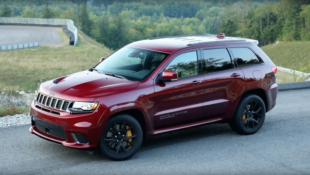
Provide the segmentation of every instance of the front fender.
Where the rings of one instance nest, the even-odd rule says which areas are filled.
[[[151,127],[152,129],[152,121],[151,121],[147,111],[145,109],[141,103],[137,102],[127,102],[129,103],[125,103],[117,104],[107,108],[106,109],[103,113],[98,122],[98,125],[103,127],[104,128],[109,119],[114,116],[121,113],[126,113],[126,111],[133,110],[138,110],[142,113],[145,123],[146,132],[148,132]]]

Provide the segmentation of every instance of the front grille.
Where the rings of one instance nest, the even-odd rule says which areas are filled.
[[[50,107],[54,108],[56,103],[57,99],[53,99],[52,102],[51,106]]]
[[[67,109],[74,103],[71,101],[65,100],[56,98],[46,95],[42,93],[39,93],[37,98],[37,102],[45,106],[56,109],[63,111],[67,111]]]
[[[66,110],[68,108],[69,102],[68,101],[64,101],[64,103],[62,107],[62,110]]]
[[[52,98],[50,97],[48,97],[48,99],[46,103],[46,106],[49,106],[51,102]]]
[[[60,108],[62,105],[62,100],[58,100],[57,104],[56,105],[56,109],[60,109]]]
[[[59,125],[54,124],[40,119],[36,117],[33,117],[33,121],[36,128],[43,133],[44,133],[63,140],[67,140],[67,137],[65,132],[63,128]]]

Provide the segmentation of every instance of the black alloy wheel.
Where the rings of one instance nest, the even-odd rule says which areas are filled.
[[[100,148],[101,152],[108,156],[111,160],[124,160],[129,158],[133,156],[137,152],[140,147],[142,143],[143,137],[143,133],[140,125],[136,119],[131,116],[126,114],[122,114],[114,117],[109,120],[102,134],[100,142]]]
[[[238,107],[233,120],[230,124],[229,122],[230,127],[235,131],[240,134],[244,134],[247,135],[256,133],[262,126],[264,122],[266,113],[266,110],[265,105],[263,101],[259,96],[255,95],[249,95],[242,99]]]

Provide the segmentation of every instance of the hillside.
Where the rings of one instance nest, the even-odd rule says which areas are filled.
[[[0,79],[0,91],[16,91],[14,90],[32,91],[36,90],[40,82],[55,78],[64,75],[87,69],[98,63],[100,57],[107,56],[113,52],[87,36],[80,31],[79,34],[79,43],[77,47],[70,46],[68,45],[69,41],[60,28],[58,31],[64,41],[60,44],[48,46],[43,46],[36,48],[12,51],[4,51],[0,52],[0,70],[1,74]]]
[[[266,52],[266,53],[273,61],[277,66],[285,67],[288,68],[308,73],[310,73],[310,42],[280,42],[277,44],[268,45],[261,48]]]

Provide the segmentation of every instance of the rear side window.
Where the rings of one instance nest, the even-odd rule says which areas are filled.
[[[226,48],[221,48],[223,49],[217,49],[203,50],[204,58],[204,63],[203,68],[205,65],[206,70],[208,73],[213,72],[221,71],[230,69],[234,68],[234,64],[233,64],[229,54]]]
[[[256,54],[252,53],[254,52],[248,48],[231,48],[231,50],[234,56],[234,60],[238,65],[239,67],[250,66],[248,65],[253,65],[261,63],[261,62],[256,55]]]

